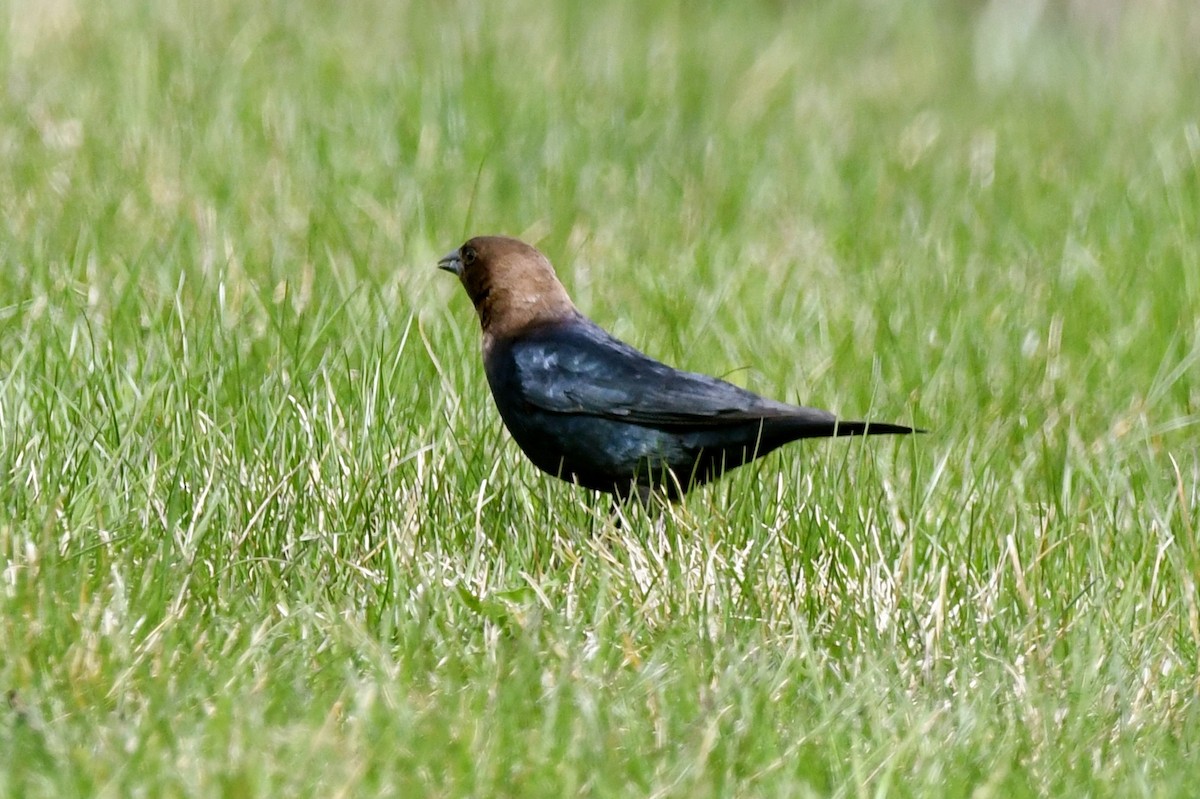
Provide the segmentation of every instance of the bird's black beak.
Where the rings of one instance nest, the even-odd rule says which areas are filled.
[[[439,260],[437,266],[440,269],[451,272],[461,277],[462,273],[462,263],[460,251],[456,249]]]

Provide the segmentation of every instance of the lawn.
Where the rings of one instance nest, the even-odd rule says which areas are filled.
[[[1200,782],[1200,89],[1200,21],[1189,2],[809,2],[489,3],[8,0],[0,42],[0,763],[0,796],[681,796],[1189,796]],[[539,245],[587,314],[652,356],[787,400],[930,429],[926,436],[794,444],[656,513],[614,518],[607,500],[538,473],[502,429],[481,370],[478,321],[456,280],[433,267],[439,256],[476,233],[510,233]]]

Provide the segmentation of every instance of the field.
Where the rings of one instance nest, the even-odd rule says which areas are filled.
[[[0,51],[0,692],[0,797],[539,796],[1189,796],[1200,781],[1200,20],[1189,2],[1001,2],[495,3],[8,0]],[[458,283],[433,265],[469,235],[503,232],[537,243],[587,314],[652,356],[786,400],[930,428],[924,437],[794,444],[663,510],[615,519],[606,500],[538,473],[502,429],[481,370],[478,323]]]

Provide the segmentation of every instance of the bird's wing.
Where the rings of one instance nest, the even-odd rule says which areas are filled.
[[[658,426],[710,426],[773,418],[808,419],[814,423],[829,424],[835,417],[824,411],[793,406],[770,400],[712,376],[676,370],[647,356],[595,326],[582,320],[516,341],[511,349],[518,385],[526,403],[551,412],[581,414]]]

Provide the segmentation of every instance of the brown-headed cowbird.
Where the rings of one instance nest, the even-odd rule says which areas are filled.
[[[795,440],[814,437],[913,433],[913,428],[901,425],[839,420],[828,411],[790,405],[762,397],[720,379],[670,368],[617,339],[583,315],[572,302],[548,259],[534,247],[511,237],[489,236],[473,238],[440,260],[437,267],[457,274],[474,305],[483,329],[482,351],[486,376],[501,417],[516,442],[538,468],[556,477],[624,499],[634,494],[644,500],[657,491],[670,499]]]

